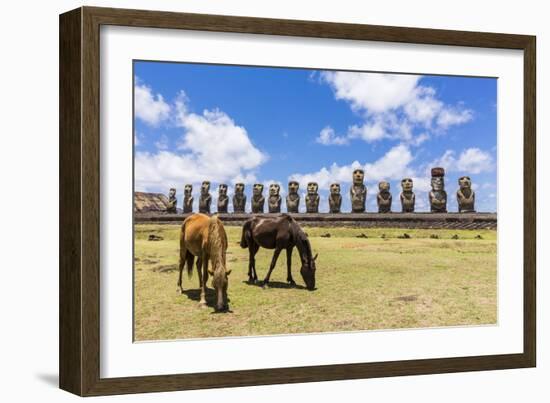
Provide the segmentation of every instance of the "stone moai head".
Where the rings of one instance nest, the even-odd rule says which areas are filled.
[[[318,188],[318,184],[315,182],[309,182],[307,185],[307,190],[308,194],[317,194]]]
[[[269,194],[272,196],[278,196],[280,192],[280,185],[278,184],[270,184],[269,190]]]
[[[436,167],[431,169],[431,186],[433,191],[443,191],[445,187],[444,184],[444,180],[445,172],[444,168],[438,167]]]
[[[262,184],[254,184],[253,189],[253,195],[256,196],[261,196],[264,188],[264,185]]]
[[[184,192],[185,196],[191,196],[192,194],[193,186],[190,184],[186,184],[184,188]]]
[[[174,198],[176,194],[176,189],[174,188],[170,188],[169,193],[169,198]]]
[[[390,188],[390,183],[386,181],[380,181],[378,187],[380,192],[389,192]]]
[[[296,181],[290,181],[288,184],[288,190],[289,194],[297,194],[299,189],[299,183]]]
[[[205,195],[209,193],[210,189],[210,182],[208,181],[203,181],[201,187],[201,193]]]
[[[458,183],[461,190],[471,189],[471,178],[468,176],[463,176],[458,179]]]
[[[359,185],[363,184],[364,180],[364,170],[360,169],[355,169],[353,172],[353,184],[355,185]]]
[[[413,189],[413,182],[412,178],[403,178],[401,182],[402,190],[405,192],[411,192]]]
[[[245,187],[244,183],[236,183],[235,186],[235,193],[238,194],[243,194],[244,192]]]
[[[330,193],[334,195],[337,195],[341,193],[341,189],[340,184],[336,183],[334,183],[330,185]]]
[[[218,191],[219,196],[227,196],[227,192],[228,188],[226,184],[219,184]]]

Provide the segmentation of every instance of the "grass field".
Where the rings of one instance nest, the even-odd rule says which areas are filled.
[[[316,291],[306,291],[299,270],[299,258],[296,250],[293,256],[293,276],[299,286],[290,288],[286,283],[286,259],[283,251],[271,278],[271,286],[267,289],[247,283],[248,251],[239,247],[240,227],[225,226],[229,238],[228,265],[232,270],[229,280],[230,312],[217,314],[212,307],[215,297],[212,288],[207,293],[209,308],[199,308],[199,290],[196,270],[190,280],[184,272],[183,295],[176,291],[179,244],[179,226],[142,224],[135,227],[135,337],[136,341],[191,338],[406,328],[491,324],[496,323],[497,303],[496,230],[426,230],[335,228],[306,227],[314,253],[320,253],[317,262]],[[261,249],[257,256],[258,278],[264,279],[273,251]],[[147,241],[150,233],[163,237],[162,241]],[[365,234],[368,238],[357,238],[358,234]],[[401,238],[406,231],[410,238]],[[329,233],[331,238],[320,237]]]

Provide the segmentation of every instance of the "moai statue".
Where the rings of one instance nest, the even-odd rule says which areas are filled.
[[[458,208],[460,213],[475,213],[475,193],[471,187],[471,180],[469,176],[463,176],[458,179],[459,188],[457,192]]]
[[[339,213],[341,212],[341,208],[342,200],[340,184],[336,183],[330,184],[329,206],[330,213]]]
[[[318,184],[315,182],[309,182],[307,186],[307,193],[305,198],[306,210],[307,213],[319,213],[319,205],[320,197],[318,193]]]
[[[176,189],[174,188],[170,188],[169,193],[168,204],[167,202],[166,212],[172,214],[177,213],[177,206]]]
[[[187,184],[184,188],[183,213],[191,213],[193,210],[193,203],[194,199],[192,195],[192,192],[193,188],[191,184]]]
[[[386,181],[380,181],[379,184],[379,192],[377,196],[377,200],[378,210],[379,213],[390,213],[391,211],[392,200],[392,196],[390,192],[390,183]]]
[[[201,192],[199,202],[199,212],[202,213],[206,214],[210,214],[211,198],[211,196],[209,192],[210,190],[210,182],[208,181],[203,181],[201,187]]]
[[[228,199],[227,192],[228,188],[226,184],[220,184],[218,190],[217,212],[220,213],[227,213],[228,211],[228,203],[229,197]]]
[[[265,199],[262,193],[264,188],[263,184],[254,184],[253,189],[253,194],[251,202],[252,206],[252,213],[263,213],[264,211],[264,207]]]
[[[299,207],[300,197],[298,193],[299,187],[299,183],[296,181],[290,181],[288,184],[288,194],[286,198],[287,212],[292,213],[299,213]]]
[[[444,188],[444,177],[445,173],[444,168],[437,167],[431,169],[431,185],[432,189],[429,194],[429,199],[431,208],[431,212],[440,213],[447,213],[447,196],[446,192]]]
[[[363,182],[364,182],[364,171],[361,169],[355,169],[353,172],[353,183],[350,189],[350,195],[353,213],[361,213],[365,212],[366,208],[365,207],[366,203],[367,189]]]
[[[410,178],[404,178],[401,182],[402,191],[400,197],[402,208],[402,213],[410,213],[414,212],[415,206],[415,195],[413,191],[413,180]]]
[[[245,213],[246,200],[247,200],[246,196],[244,193],[245,187],[244,183],[236,183],[235,186],[235,193],[233,197],[233,205],[234,213]]]
[[[270,184],[269,191],[268,205],[268,209],[269,213],[280,213],[281,211],[281,202],[282,200],[280,194],[280,185],[278,184]]]

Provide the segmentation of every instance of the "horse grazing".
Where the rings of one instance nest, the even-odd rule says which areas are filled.
[[[226,253],[228,245],[227,237],[222,223],[216,215],[211,217],[200,213],[192,215],[185,219],[182,225],[180,235],[180,254],[178,288],[183,294],[182,281],[182,272],[186,262],[188,275],[190,278],[193,270],[194,258],[198,258],[197,263],[200,291],[200,306],[206,306],[206,285],[209,273],[213,276],[212,284],[216,294],[216,310],[221,311],[228,309],[227,289],[228,285],[228,276],[231,271],[226,268]],[[209,260],[212,266],[209,267]]]
[[[268,285],[271,274],[275,266],[280,253],[284,249],[286,250],[287,262],[287,282],[292,285],[296,284],[292,277],[291,269],[293,248],[297,247],[302,264],[300,272],[307,288],[311,290],[315,289],[315,275],[316,267],[315,262],[317,255],[313,257],[310,243],[306,235],[295,220],[289,214],[283,214],[275,218],[271,217],[256,216],[246,221],[243,227],[240,247],[249,249],[249,269],[248,273],[249,281],[253,282],[257,281],[257,275],[255,265],[255,256],[260,247],[271,249],[275,249],[270,266],[269,270],[263,282],[264,286]]]

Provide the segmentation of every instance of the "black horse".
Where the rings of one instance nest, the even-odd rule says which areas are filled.
[[[293,248],[296,246],[299,252],[302,266],[300,272],[307,288],[311,290],[315,289],[315,275],[316,267],[315,262],[317,255],[313,257],[310,243],[306,235],[295,220],[289,214],[283,214],[277,217],[256,216],[246,221],[243,227],[241,240],[240,244],[242,248],[249,248],[249,269],[248,274],[250,283],[257,281],[257,275],[255,265],[255,256],[260,247],[271,249],[275,249],[269,270],[263,282],[264,286],[268,285],[270,276],[275,266],[280,253],[284,249],[286,249],[287,259],[287,282],[292,285],[296,284],[292,277],[291,269],[292,255]]]

